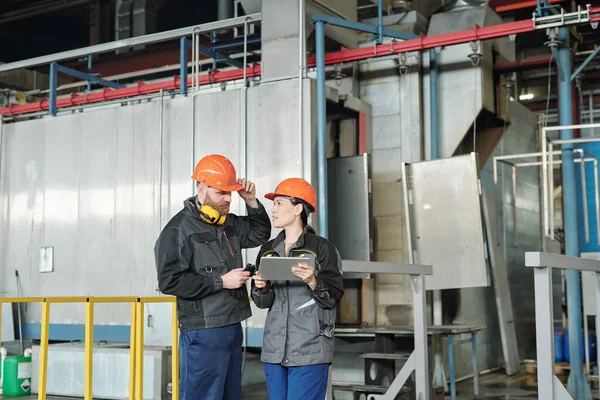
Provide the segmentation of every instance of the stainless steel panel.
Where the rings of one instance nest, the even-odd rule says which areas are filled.
[[[318,190],[316,163],[316,127],[315,86],[314,81],[305,78],[304,82],[302,140],[300,141],[298,125],[298,97],[289,93],[298,93],[298,80],[290,80],[256,86],[248,90],[248,105],[247,176],[256,183],[258,199],[264,204],[270,216],[273,205],[272,202],[264,198],[264,194],[274,190],[279,182],[289,177],[300,177],[306,179]],[[253,315],[247,322],[247,327],[263,327],[267,310],[260,310],[252,304]],[[247,250],[247,262],[255,262],[258,249]],[[308,222],[318,231],[317,216],[313,213]],[[278,234],[280,230],[272,228],[271,238]]]
[[[433,275],[426,278],[427,290],[489,286],[489,280],[484,241],[480,189],[478,175],[477,158],[475,154],[406,165],[406,184],[408,203],[409,232],[414,258],[413,263],[432,265],[434,269]]]
[[[371,226],[370,158],[368,153],[360,156],[333,158],[328,159],[328,175],[329,215],[330,239],[336,246],[344,259],[355,260],[363,260],[367,261],[371,259],[371,248],[370,244],[372,239]]]
[[[11,304],[6,303],[2,303],[2,324],[0,327],[1,331],[1,339],[2,343],[15,340],[15,326],[13,316],[13,309]]]
[[[499,209],[496,202],[496,198],[493,192],[484,190],[482,195],[485,219],[486,235],[487,248],[489,252],[490,268],[492,272],[494,291],[498,313],[498,322],[500,330],[500,335],[502,339],[502,345],[506,374],[513,375],[519,372],[519,365],[520,363],[511,295],[508,277],[507,265],[504,256],[502,238],[499,234],[498,226],[498,219]]]
[[[596,276],[595,272],[583,271],[581,272],[582,282],[582,295],[584,315],[589,316],[596,316]],[[580,254],[582,258],[600,260],[600,253],[584,252]]]
[[[127,345],[109,345],[95,344],[93,358],[93,388],[94,398],[105,399],[123,399],[128,397],[129,389],[129,349]],[[48,370],[46,390],[48,395],[78,397],[83,397],[84,393],[83,367],[84,363],[84,345],[81,343],[51,344],[48,349]],[[156,347],[147,347],[144,351],[144,383],[143,398],[157,400],[168,399],[171,395],[166,391],[171,379],[171,349]],[[39,374],[39,345],[33,345],[32,350],[32,393],[37,393]]]
[[[359,260],[370,261],[372,256],[372,227],[370,168],[370,157],[367,153],[363,155],[328,159],[328,165],[329,225],[329,238],[336,246],[340,252],[342,258],[348,260]],[[366,318],[361,314],[362,296],[362,281],[357,279],[359,275],[344,270],[345,283],[344,281],[345,294],[338,309],[339,323],[359,324]]]

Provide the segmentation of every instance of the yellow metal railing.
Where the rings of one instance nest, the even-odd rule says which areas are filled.
[[[144,303],[172,303],[172,393],[172,400],[179,400],[179,377],[178,324],[175,297],[168,296],[162,297],[142,297],[124,296],[122,297],[40,297],[18,298],[0,298],[0,327],[2,323],[2,303],[41,303],[42,307],[39,366],[38,399],[45,400],[46,396],[50,305],[54,303],[85,303],[86,307],[85,318],[84,383],[84,399],[89,400],[93,399],[93,353],[94,305],[101,303],[131,303],[130,354],[129,400],[143,400],[143,367],[144,345]],[[0,333],[0,344],[2,338]]]

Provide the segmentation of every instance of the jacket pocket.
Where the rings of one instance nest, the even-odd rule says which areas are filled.
[[[332,339],[334,335],[335,326],[336,312],[335,307],[333,310],[329,310],[323,309],[319,307],[318,312],[319,331],[319,336],[327,338]]]
[[[318,305],[314,304],[297,310],[289,314],[288,325],[288,337],[293,355],[302,356],[314,355],[319,353],[319,348]]]
[[[226,267],[226,263],[224,258],[220,251],[220,247],[216,240],[208,240],[204,241],[192,241],[193,251],[193,259],[196,272],[203,275],[208,275],[218,273],[221,275],[225,272]]]

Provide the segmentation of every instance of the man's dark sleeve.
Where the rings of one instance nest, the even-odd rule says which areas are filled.
[[[258,204],[258,208],[252,208],[246,204],[247,216],[232,216],[233,222],[238,232],[240,239],[241,248],[252,248],[260,246],[265,243],[270,239],[271,231],[271,226],[270,219],[263,205],[257,200]]]
[[[190,271],[190,265],[192,257],[192,253],[185,244],[185,241],[180,240],[180,233],[178,229],[172,228],[165,228],[159,237],[154,248],[158,282],[160,291],[165,294],[171,295],[190,300],[201,298],[223,289],[223,283],[221,277],[209,277],[200,275]]]

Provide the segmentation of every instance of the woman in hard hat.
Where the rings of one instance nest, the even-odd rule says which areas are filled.
[[[272,213],[273,226],[283,229],[278,236],[262,246],[257,258],[258,273],[253,278],[252,297],[258,308],[269,309],[265,325],[261,359],[264,363],[269,399],[325,399],[327,388],[329,367],[333,360],[336,306],[344,294],[340,255],[333,243],[318,235],[307,223],[309,214],[316,212],[316,195],[312,186],[303,179],[291,178],[281,182],[274,192],[266,194],[266,198],[274,202]],[[291,269],[299,279],[294,281],[264,281],[260,275],[260,261],[262,257],[305,257],[307,261]]]

